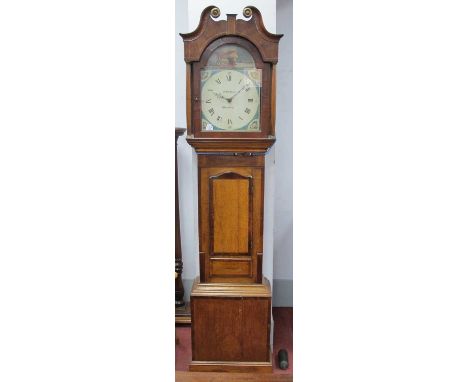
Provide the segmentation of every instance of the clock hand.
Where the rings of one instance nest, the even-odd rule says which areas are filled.
[[[233,98],[239,94],[247,85],[246,83],[241,89],[234,94],[234,95],[227,99],[229,103],[230,102],[231,102]]]

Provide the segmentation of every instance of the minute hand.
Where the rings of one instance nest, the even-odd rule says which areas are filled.
[[[227,98],[228,102],[231,102],[233,98],[239,94],[247,85],[248,84],[246,84],[233,95],[229,98]]]

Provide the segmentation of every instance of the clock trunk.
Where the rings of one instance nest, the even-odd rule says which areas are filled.
[[[264,156],[214,155],[205,155],[201,154],[198,158],[199,186],[199,229],[200,263],[200,282],[253,282],[262,283],[263,231]]]

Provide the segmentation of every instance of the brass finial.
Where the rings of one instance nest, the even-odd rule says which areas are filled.
[[[246,7],[245,9],[244,7],[243,13],[244,17],[250,17],[252,14],[252,9],[248,7]]]
[[[217,7],[215,7],[211,9],[211,16],[214,18],[218,18],[220,15],[220,9]]]

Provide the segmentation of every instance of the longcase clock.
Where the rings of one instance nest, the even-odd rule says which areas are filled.
[[[265,156],[275,141],[275,68],[278,57],[278,44],[282,35],[272,34],[265,29],[260,12],[254,6],[244,7],[243,14],[246,20],[238,19],[235,14],[227,14],[227,20],[218,20],[220,9],[211,5],[202,12],[200,22],[195,31],[181,35],[184,41],[184,56],[187,66],[186,78],[187,94],[187,141],[197,152],[198,171],[199,245],[200,275],[194,282],[191,294],[192,328],[192,355],[191,370],[206,371],[249,371],[272,372],[270,338],[271,290],[269,282],[262,274]]]

